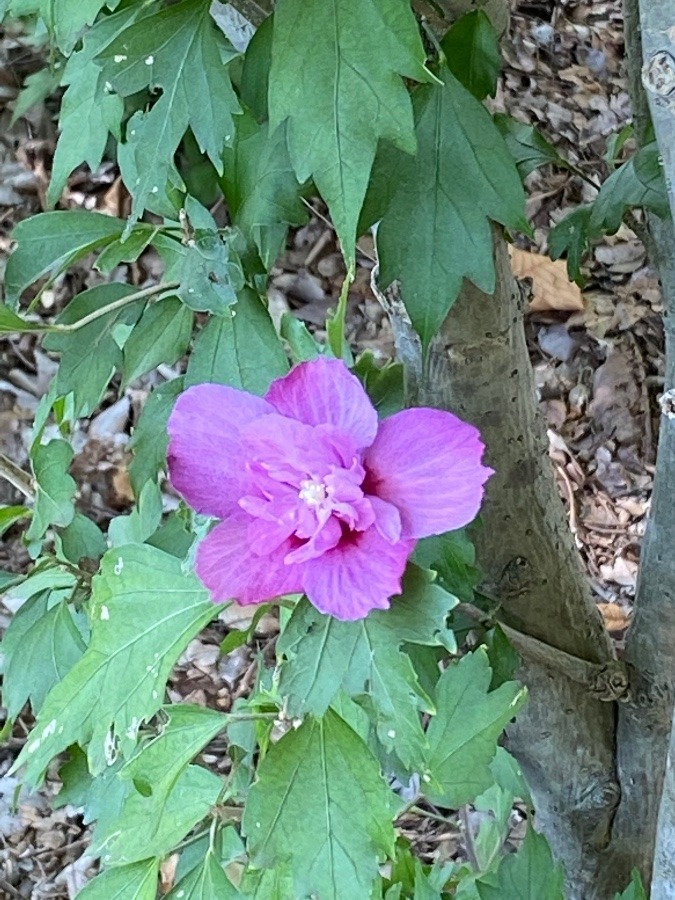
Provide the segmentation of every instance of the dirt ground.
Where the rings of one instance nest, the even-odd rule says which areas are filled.
[[[551,456],[573,532],[603,616],[619,647],[630,615],[642,537],[650,502],[658,422],[657,398],[663,383],[664,359],[659,286],[640,239],[626,227],[597,246],[586,270],[587,284],[582,293],[567,280],[563,263],[552,264],[545,256],[548,231],[568,210],[593,198],[594,188],[580,176],[547,168],[528,177],[528,213],[535,229],[534,241],[519,241],[512,258],[517,275],[532,279],[532,304],[527,317],[527,332],[542,411],[548,424]],[[603,158],[609,137],[631,119],[625,80],[620,0],[526,0],[514,4],[511,32],[504,46],[505,67],[494,106],[538,127],[591,180],[602,180],[609,172]],[[31,724],[27,713],[0,749],[0,898],[72,898],[96,869],[84,854],[88,841],[80,810],[68,806],[54,811],[49,803],[59,788],[55,770],[43,790],[12,807],[17,782],[6,774]],[[0,269],[4,270],[13,223],[42,209],[55,140],[54,101],[39,105],[9,126],[21,79],[39,66],[39,55],[15,33],[0,32]],[[144,378],[120,394],[112,389],[101,412],[81,425],[74,438],[76,454],[72,472],[80,487],[80,507],[102,523],[131,504],[126,445],[144,400],[153,386],[181,371],[181,363]],[[336,302],[344,272],[333,229],[319,204],[313,202],[309,224],[294,232],[274,271],[269,294],[273,317],[289,311],[322,337],[327,312]],[[221,658],[218,645],[240,614],[229,611],[190,645],[173,674],[170,696],[226,710],[249,689],[256,674],[255,649],[273,655],[277,622],[266,616],[257,628],[258,649],[240,648]],[[0,341],[0,451],[25,466],[32,418],[56,365],[31,335]],[[368,349],[384,360],[393,354],[392,329],[369,288],[374,256],[371,242],[362,240],[357,277],[349,296],[348,336],[356,351]],[[426,862],[465,857],[465,835],[473,829],[470,809],[443,822],[411,815],[399,823]],[[126,198],[113,164],[107,163],[97,172],[80,171],[72,177],[61,205],[124,214]],[[83,266],[60,280],[43,298],[42,313],[50,316],[78,291],[99,278]],[[0,547],[0,569],[23,571],[29,563],[18,532],[9,531]],[[114,277],[142,285],[157,274],[157,261],[150,256],[114,272]],[[218,769],[224,756],[215,743],[202,761]],[[0,630],[7,625],[15,606],[10,598],[0,605]],[[0,481],[0,504],[16,501],[12,488]],[[171,887],[171,859],[164,872],[167,889]],[[519,816],[513,813],[516,838]]]

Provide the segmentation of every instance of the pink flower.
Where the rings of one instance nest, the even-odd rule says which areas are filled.
[[[480,464],[484,448],[477,429],[446,412],[423,408],[408,409],[381,421],[357,378],[339,360],[319,358],[299,365],[271,385],[264,399],[230,387],[209,383],[192,386],[179,397],[169,421],[169,471],[173,485],[196,511],[222,520],[198,547],[196,569],[215,603],[233,599],[242,604],[261,603],[284,594],[304,592],[316,608],[341,620],[360,619],[373,609],[388,609],[390,597],[400,592],[402,575],[417,539],[462,527],[476,517],[490,470]]]

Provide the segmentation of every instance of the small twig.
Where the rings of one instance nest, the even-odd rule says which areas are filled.
[[[414,805],[407,808],[404,812],[415,814],[446,825],[451,826],[455,824],[448,818],[436,813],[434,813],[416,805]]]
[[[60,847],[54,848],[48,847],[39,851],[31,853],[31,860],[48,855],[63,855],[75,849],[87,846],[91,843],[90,837],[85,837],[65,844]]]
[[[8,897],[17,898],[20,900],[24,900],[23,895],[17,890],[7,881],[3,878],[0,878],[0,887],[7,892]]]
[[[6,456],[0,453],[0,476],[14,487],[26,497],[29,501],[35,501],[35,496],[32,481],[29,476]]]

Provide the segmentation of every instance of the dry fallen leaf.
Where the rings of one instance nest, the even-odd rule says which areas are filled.
[[[519,278],[528,278],[532,280],[532,298],[529,308],[529,312],[564,311],[582,311],[584,307],[581,291],[577,285],[569,280],[565,262],[561,260],[553,261],[548,257],[510,246],[510,252],[512,267],[515,276]]]
[[[622,631],[628,627],[629,621],[625,611],[617,604],[612,603],[598,603],[598,609],[601,614],[608,632],[613,633]]]

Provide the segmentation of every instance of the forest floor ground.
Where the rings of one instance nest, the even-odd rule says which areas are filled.
[[[542,412],[549,428],[550,453],[572,530],[605,621],[619,648],[630,616],[641,543],[650,501],[664,360],[659,285],[639,237],[626,227],[596,246],[585,270],[588,282],[582,292],[567,280],[564,263],[552,263],[545,255],[549,227],[596,192],[589,182],[602,180],[610,173],[604,156],[609,138],[630,121],[631,113],[624,75],[621,0],[523,0],[515,2],[510,35],[504,44],[505,65],[494,107],[535,125],[588,178],[548,167],[528,177],[528,213],[534,227],[534,240],[518,240],[512,255],[517,276],[531,279],[531,303],[525,322]],[[0,747],[0,898],[72,898],[96,869],[85,854],[88,838],[80,811],[69,806],[54,811],[50,803],[59,786],[54,769],[43,790],[12,805],[17,781],[5,775],[24,741],[30,722],[28,714],[17,721],[12,738]],[[10,231],[17,221],[42,210],[56,134],[54,101],[34,107],[10,126],[11,114],[22,78],[39,66],[39,56],[18,34],[0,34],[0,274],[11,246]],[[124,511],[131,502],[126,444],[151,387],[180,372],[180,365],[163,368],[120,393],[111,390],[101,412],[78,429],[73,474],[81,488],[79,504],[102,522]],[[309,224],[294,232],[273,274],[269,295],[274,318],[290,311],[322,338],[327,312],[335,306],[344,272],[334,233],[320,206],[312,204]],[[229,609],[189,647],[173,673],[170,697],[226,710],[249,690],[255,678],[259,649],[271,660],[278,626],[266,615],[258,625],[255,648],[242,647],[223,657],[218,646],[229,629],[246,626],[243,613]],[[32,418],[56,365],[30,335],[0,342],[0,451],[25,467]],[[370,290],[370,273],[374,263],[372,241],[362,240],[358,273],[349,297],[348,337],[355,351],[369,350],[384,361],[394,355],[390,325]],[[475,813],[470,809],[441,818],[409,816],[399,824],[425,861],[465,858]],[[112,163],[94,173],[78,172],[71,179],[61,205],[125,215],[128,200]],[[43,295],[43,314],[52,316],[76,292],[96,282],[98,275],[82,266]],[[23,571],[29,562],[18,532],[9,531],[0,545],[0,568]],[[142,286],[157,275],[158,262],[149,255],[113,276]],[[217,742],[203,755],[203,762],[217,770],[227,762]],[[17,607],[11,596],[0,602],[0,633]],[[0,482],[0,504],[17,501],[9,487]],[[172,859],[162,870],[167,891],[172,885]],[[514,815],[514,841],[518,838],[518,811]]]

